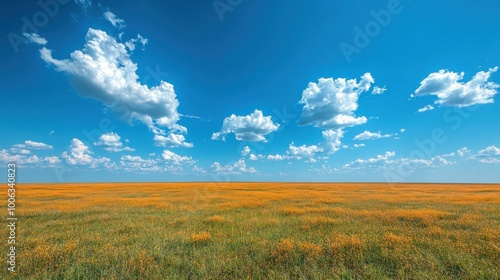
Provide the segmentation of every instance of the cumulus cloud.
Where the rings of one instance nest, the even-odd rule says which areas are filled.
[[[48,150],[53,149],[53,146],[44,143],[31,141],[32,140],[27,140],[22,144],[18,144],[12,145],[9,150],[5,149],[0,150],[0,162],[6,163],[15,162],[19,165],[26,166],[34,166],[43,168],[46,167],[52,167],[57,164],[61,162],[57,156],[52,156],[40,157],[36,155],[32,155],[32,150]]]
[[[22,144],[16,144],[11,147],[19,149],[40,150],[49,150],[53,148],[53,146],[41,142],[37,142],[29,140],[27,140]]]
[[[241,154],[243,157],[244,157],[248,155],[249,153],[250,155],[250,147],[248,146],[246,146],[242,149]]]
[[[320,78],[318,83],[310,82],[307,89],[303,91],[301,100],[299,102],[303,107],[301,117],[298,122],[299,125],[313,125],[316,127],[328,129],[335,129],[363,124],[367,122],[367,117],[356,117],[354,113],[358,107],[358,99],[361,93],[369,90],[374,80],[370,73],[365,73],[361,78],[359,83],[354,79],[336,78],[338,79],[328,78]]]
[[[154,159],[144,159],[139,156],[124,155],[120,159],[120,166],[124,171],[131,172],[138,172],[136,171],[145,172],[158,172],[163,171],[162,167],[158,165],[160,164]]]
[[[23,34],[27,39],[29,43],[35,43],[41,45],[46,45],[48,42],[45,38],[41,37],[37,34],[33,33],[29,34],[30,33],[23,33]]]
[[[52,51],[44,47],[40,51],[42,59],[58,71],[68,74],[72,84],[82,96],[97,99],[113,110],[121,113],[123,118],[130,121],[138,120],[148,126],[152,132],[163,136],[166,132],[158,127],[166,127],[172,131],[187,132],[186,128],[177,124],[180,116],[177,110],[179,104],[172,84],[163,81],[157,86],[149,87],[138,82],[137,64],[132,61],[126,47],[102,30],[89,29],[86,35],[84,49],[72,52],[69,59],[60,60],[53,58]]]
[[[61,161],[59,157],[55,156],[48,156],[43,159],[43,161],[47,162],[50,165],[48,166],[53,166],[59,163],[61,163]]]
[[[254,142],[261,141],[266,142],[267,140],[265,136],[279,129],[279,124],[273,123],[271,116],[264,116],[262,111],[256,109],[254,112],[246,116],[237,116],[233,114],[229,117],[225,118],[220,132],[213,133],[212,140],[217,140],[221,139],[224,141],[227,134],[234,133],[237,140],[244,141],[250,141]]]
[[[107,151],[110,152],[133,151],[135,151],[135,149],[129,147],[123,146],[123,144],[121,141],[121,137],[117,134],[112,132],[110,133],[105,133],[101,135],[98,142],[94,143],[95,146],[102,147]]]
[[[249,159],[254,161],[262,159],[266,158],[265,157],[264,155],[260,154],[254,155],[256,154],[251,153],[249,156]]]
[[[260,154],[258,155],[250,154],[249,160],[255,160],[266,159],[272,161],[280,161],[290,159],[298,159],[296,160],[306,159],[307,162],[314,163],[320,158],[326,159],[328,155],[333,154],[341,148],[341,138],[343,137],[344,133],[342,129],[337,129],[335,130],[332,129],[321,132],[324,139],[323,141],[317,144],[313,145],[304,145],[296,146],[294,142],[290,144],[285,154],[279,155],[281,154],[269,155],[265,156]]]
[[[357,140],[370,140],[384,138],[392,137],[394,135],[392,134],[381,134],[381,132],[379,131],[375,133],[376,132],[372,132],[365,130],[364,132],[357,135],[352,139]]]
[[[396,152],[392,151],[387,151],[385,154],[381,155],[376,155],[378,156],[374,158],[362,159],[358,159],[352,162],[345,165],[344,164],[344,168],[351,168],[357,166],[370,164],[372,165],[382,163],[388,163],[390,159],[394,157]]]
[[[497,147],[493,145],[479,151],[474,157],[475,158],[479,161],[483,163],[493,164],[494,163],[500,163],[500,148]]]
[[[298,159],[307,158],[313,158],[319,153],[323,152],[323,151],[318,145],[314,145],[306,146],[308,145],[295,146],[293,142],[289,145],[289,147],[287,153],[288,156],[293,157]]]
[[[187,164],[194,163],[193,159],[191,157],[185,156],[181,156],[173,152],[168,150],[164,150],[162,154],[162,158],[169,163],[176,165]]]
[[[267,158],[268,160],[275,161],[281,161],[286,159],[289,157],[282,155],[277,154],[275,155],[268,155]]]
[[[353,147],[355,148],[359,148],[367,146],[363,143],[359,144],[354,144]]]
[[[222,165],[218,162],[214,162],[211,167],[213,171],[217,173],[228,174],[236,175],[244,173],[256,173],[257,171],[252,167],[248,168],[245,163],[244,159],[241,159],[231,165]]]
[[[31,151],[27,149],[15,147],[11,147],[9,150],[9,152],[16,154],[26,155],[31,153]],[[16,146],[15,144],[14,146]]]
[[[190,148],[194,146],[192,143],[189,143],[185,141],[185,139],[184,135],[180,134],[171,133],[167,136],[159,135],[155,135],[154,138],[155,144],[156,146],[165,147],[179,147]]]
[[[372,89],[372,94],[377,95],[384,93],[387,89],[386,90],[386,86],[385,86],[381,88],[377,86],[374,86],[373,91]]]
[[[26,160],[26,156],[17,154],[10,154],[8,150],[4,149],[3,149],[1,150],[0,151],[0,161],[3,163],[8,163],[15,162],[19,164],[22,162],[23,162]]]
[[[168,172],[179,175],[186,173],[185,166],[192,166],[191,170],[195,173],[201,174],[205,172],[203,169],[195,165],[195,161],[190,157],[182,156],[165,149],[160,157],[152,158],[143,158],[139,156],[125,155],[120,158],[120,168],[125,171],[130,172],[137,172],[141,173],[154,172]],[[150,156],[156,156],[153,152]]]
[[[421,113],[427,111],[433,110],[435,108],[431,105],[427,105],[417,110],[418,113]]]
[[[339,150],[341,145],[341,138],[342,138],[344,134],[343,130],[339,129],[335,130],[331,129],[322,132],[322,135],[325,140],[323,141],[321,145],[322,151],[323,152],[327,154],[331,154]]]
[[[439,99],[434,102],[440,105],[460,107],[465,107],[480,104],[494,103],[493,96],[498,93],[497,89],[499,85],[492,82],[488,82],[490,75],[498,70],[498,66],[490,69],[487,71],[478,71],[470,81],[466,82],[461,81],[464,77],[464,72],[458,73],[445,70],[441,70],[438,72],[432,73],[420,83],[420,87],[415,91],[414,96],[434,95]]]
[[[122,29],[126,26],[124,20],[119,18],[113,13],[110,11],[105,11],[104,14],[103,13],[105,19],[110,22],[113,26],[119,28],[117,29]]]
[[[62,158],[65,159],[67,164],[74,166],[87,166],[90,168],[97,168],[101,167],[108,168],[112,168],[116,167],[115,163],[108,158],[104,157],[93,157],[93,152],[80,140],[76,138],[73,138],[70,145],[70,150],[62,153]]]

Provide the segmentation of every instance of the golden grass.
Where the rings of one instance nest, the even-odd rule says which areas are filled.
[[[17,190],[17,213],[20,219],[19,233],[19,279],[163,279],[167,278],[220,279],[357,279],[496,279],[500,273],[500,185],[379,184],[235,183],[133,183],[109,184],[19,184]],[[0,234],[8,236],[5,227]],[[0,279],[8,279],[3,273]]]
[[[194,243],[203,243],[208,241],[211,239],[211,235],[210,233],[206,231],[204,231],[197,233],[193,233],[191,236],[191,241]]]
[[[225,218],[221,216],[217,215],[213,215],[215,216],[212,216],[208,218],[207,217],[207,221],[212,222],[224,222],[225,220]]]

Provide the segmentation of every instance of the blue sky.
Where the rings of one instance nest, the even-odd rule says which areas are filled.
[[[43,0],[11,2],[2,12],[1,68],[1,118],[0,161],[4,170],[8,162],[18,162],[18,181],[35,182],[115,181],[355,181],[408,182],[500,182],[500,132],[497,122],[499,115],[500,55],[499,2],[491,0],[475,6],[466,1],[302,1],[263,3],[245,0],[187,1],[127,1]]]

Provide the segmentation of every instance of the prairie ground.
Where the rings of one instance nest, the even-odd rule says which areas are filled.
[[[35,279],[500,279],[500,185],[386,184],[236,183],[135,183],[83,184],[21,184],[17,186],[17,274],[13,275],[4,269],[0,278]],[[5,260],[8,248],[6,240],[1,247]],[[7,241],[8,231],[4,225],[1,233]]]

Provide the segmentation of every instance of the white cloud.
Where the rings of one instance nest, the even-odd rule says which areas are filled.
[[[394,157],[396,152],[392,151],[387,151],[385,154],[381,155],[376,155],[378,156],[374,158],[362,159],[358,159],[348,164],[344,165],[344,168],[347,168],[360,165],[371,164],[371,165],[379,163],[386,163],[390,160],[389,159]]]
[[[265,156],[261,155],[256,156],[252,154],[250,156],[250,160],[255,160],[267,158],[269,160],[275,161],[279,161],[287,159],[295,159],[300,160],[304,158],[306,159],[306,162],[314,163],[317,161],[317,157],[327,158],[327,155],[332,154],[339,150],[341,146],[341,139],[344,133],[342,129],[335,129],[337,130],[330,129],[322,132],[322,134],[324,141],[316,145],[312,145],[308,146],[306,145],[296,146],[293,141],[289,146],[287,152],[283,155],[278,154]]]
[[[401,133],[405,133],[406,131],[406,129],[405,128],[401,128],[400,131]]]
[[[268,160],[275,161],[281,161],[286,159],[289,157],[282,155],[277,154],[275,155],[268,155],[267,158]]]
[[[122,29],[126,26],[124,20],[119,18],[113,13],[110,11],[105,11],[103,15],[104,15],[105,19],[109,21],[113,26],[119,28],[117,29]]]
[[[393,136],[392,134],[381,134],[381,132],[379,131],[375,133],[375,132],[366,131],[366,129],[364,132],[357,135],[352,139],[357,140],[370,140],[383,138],[387,138]]]
[[[211,167],[214,172],[219,173],[227,174],[231,174],[235,175],[245,173],[254,173],[258,172],[253,167],[247,168],[245,161],[242,159],[238,160],[238,161],[231,165],[222,165],[218,162],[214,162]]]
[[[190,157],[185,156],[181,156],[172,152],[168,150],[164,150],[160,158],[147,158],[147,159],[137,156],[125,155],[120,158],[120,168],[128,172],[170,172],[176,174],[180,174],[185,173],[184,167],[195,164],[195,161]],[[201,168],[195,165],[192,167],[192,171],[199,173],[204,173],[205,171]],[[156,156],[153,152],[150,156]]]
[[[386,90],[386,86],[382,87],[384,88],[377,87],[379,86],[374,86],[372,93],[372,94],[377,95],[384,93],[387,89]]]
[[[365,73],[361,78],[359,83],[354,79],[347,80],[344,78],[320,78],[318,83],[310,82],[307,89],[303,91],[301,100],[298,102],[304,105],[300,120],[298,121],[299,125],[313,125],[316,127],[329,129],[333,129],[353,126],[366,123],[367,117],[356,117],[354,113],[358,107],[358,99],[361,93],[369,90],[374,80],[370,73]]]
[[[192,143],[185,142],[185,138],[184,135],[180,134],[171,133],[166,137],[162,135],[155,135],[154,138],[155,144],[156,146],[167,147],[179,147],[190,148],[194,146]]]
[[[19,149],[40,150],[49,150],[53,148],[53,146],[41,142],[37,142],[29,140],[27,140],[22,144],[16,144],[11,147]]]
[[[464,147],[462,148],[458,150],[457,149],[457,153],[458,153],[460,157],[464,157],[465,156],[470,155],[471,151],[466,147]]]
[[[421,113],[427,111],[433,110],[435,108],[431,105],[427,105],[417,110],[418,113]]]
[[[26,155],[31,153],[31,151],[27,149],[15,147],[11,147],[9,150],[9,152],[16,154]],[[16,146],[15,144],[14,146]]]
[[[325,140],[321,145],[322,149],[322,152],[329,154],[331,154],[339,150],[340,149],[341,141],[340,141],[343,136],[344,132],[340,129],[334,130],[330,129],[332,130],[327,130],[322,132],[322,135]]]
[[[249,155],[251,151],[249,146],[246,146],[242,149],[241,154],[243,157],[244,157],[248,155],[248,153]]]
[[[479,161],[483,163],[487,163],[491,164],[496,163],[500,163],[500,148],[497,148],[497,147],[493,145],[479,151],[474,157],[475,158]]]
[[[438,156],[431,158],[427,159],[413,158],[402,158],[398,159],[394,158],[396,154],[394,151],[387,151],[386,153],[373,158],[363,159],[358,159],[343,166],[343,171],[375,170],[395,170],[403,166],[410,166],[413,168],[436,168],[442,166],[453,164],[453,162],[447,160],[442,156]]]
[[[233,114],[229,117],[225,118],[220,132],[213,133],[212,140],[218,140],[220,139],[225,140],[226,134],[234,133],[237,140],[244,141],[262,141],[266,142],[267,140],[265,136],[275,131],[279,128],[279,124],[273,123],[270,116],[264,116],[262,111],[256,109],[254,112],[246,116],[237,116]]]
[[[206,174],[207,172],[202,168],[196,165],[195,164],[192,168],[192,171],[196,173],[202,174]]]
[[[486,71],[480,71],[469,81],[465,83],[460,81],[465,77],[463,72],[459,73],[442,70],[438,72],[432,73],[420,83],[420,87],[415,91],[414,95],[417,96],[434,95],[439,99],[435,101],[435,104],[448,106],[465,107],[480,104],[494,103],[493,97],[499,91],[495,90],[500,86],[492,82],[488,82],[490,75],[498,70],[498,67],[494,67],[485,72]]]
[[[128,147],[124,147],[122,142],[121,141],[121,137],[117,134],[112,132],[110,133],[105,133],[101,135],[98,142],[92,144],[96,145],[94,146],[103,147],[106,151],[111,152],[131,151],[135,151],[135,149]]]
[[[80,6],[81,6],[84,11],[87,11],[88,9],[92,4],[90,0],[75,0],[75,3]]]
[[[93,153],[83,142],[76,138],[71,141],[69,152],[65,151],[62,155],[62,158],[65,159],[67,164],[75,166],[88,166],[91,168],[97,168],[102,167],[110,169],[116,167],[115,163],[108,158],[104,157],[100,157],[94,158]]]
[[[29,43],[35,43],[41,45],[46,45],[48,42],[45,38],[41,37],[37,34],[33,33],[29,34],[30,33],[23,33],[23,34],[27,39]]]
[[[500,156],[500,148],[497,148],[497,147],[493,145],[488,147],[484,149],[483,149],[478,152],[479,155],[494,156]]]
[[[356,148],[364,147],[367,146],[363,143],[359,144],[354,144],[353,147]]]
[[[26,158],[25,163],[30,164],[35,164],[40,162],[40,158],[38,156],[34,155],[33,156]]]
[[[4,149],[3,149],[1,150],[0,151],[0,160],[2,163],[6,163],[15,162],[19,164],[21,164],[27,158],[24,155],[10,154],[8,150]]]
[[[159,165],[157,161],[153,159],[144,159],[139,156],[135,156],[125,155],[120,158],[120,166],[124,171],[131,172],[135,172],[139,171],[143,172],[147,171],[158,172],[163,171],[163,170]]]
[[[86,42],[83,49],[74,51],[68,59],[60,60],[53,58],[51,50],[44,47],[40,50],[42,59],[57,70],[68,74],[73,85],[82,96],[98,99],[112,109],[121,113],[123,118],[130,120],[138,120],[144,123],[156,134],[166,134],[157,126],[166,127],[174,131],[187,132],[186,128],[176,124],[181,117],[177,110],[179,104],[172,84],[162,81],[159,86],[149,87],[138,82],[137,69],[137,64],[130,59],[130,55],[123,44],[119,43],[105,32],[100,30],[89,29],[85,38]]]
[[[194,163],[193,159],[191,157],[185,156],[181,156],[175,153],[168,150],[164,150],[162,154],[162,158],[166,161],[170,163],[175,165],[188,164]]]
[[[289,147],[287,153],[290,156],[298,159],[305,158],[312,158],[316,156],[316,154],[321,153],[323,152],[323,148],[322,150],[318,145],[312,145],[308,146],[304,145],[299,146],[295,146],[293,142],[289,145]]]
[[[123,44],[131,51],[134,51],[135,49],[135,43],[138,42],[142,44],[143,49],[143,51],[145,46],[148,42],[148,39],[143,37],[139,34],[138,33],[137,38],[133,38]]]
[[[5,163],[9,163],[14,162],[19,165],[26,166],[34,166],[43,168],[46,167],[52,167],[57,164],[61,162],[57,156],[49,156],[41,158],[36,155],[27,156],[32,152],[26,149],[12,148],[8,150],[4,149],[0,150],[0,162]],[[41,165],[45,163],[48,165]]]
[[[51,166],[55,165],[62,162],[61,161],[59,158],[60,157],[55,156],[48,156],[50,157],[46,157],[42,160],[46,162]]]
[[[265,158],[265,156],[261,154],[256,155],[252,153],[249,155],[249,159],[253,161]]]
[[[459,162],[465,162],[473,158],[477,158],[481,161],[479,158],[480,151],[477,156],[471,157],[465,156],[471,152],[465,146],[464,148],[457,150],[458,158],[454,152],[446,154],[439,155],[429,158],[395,158],[395,151],[388,151],[384,154],[372,158],[364,159],[358,159],[343,166],[342,170],[350,172],[359,172],[360,170],[367,171],[369,170],[374,171],[380,170],[391,171],[397,170],[402,167],[412,170],[419,168],[437,168],[456,164]],[[495,163],[492,159],[487,156],[488,159],[482,162]],[[499,150],[499,161],[500,163],[500,148]],[[489,148],[490,152],[495,149]]]
[[[348,171],[352,172],[353,171],[357,172],[361,170],[378,169],[388,168],[387,166],[394,163],[393,157],[395,156],[395,151],[387,151],[382,155],[378,155],[374,158],[362,159],[359,158],[347,164],[343,165],[342,170],[344,171]]]

